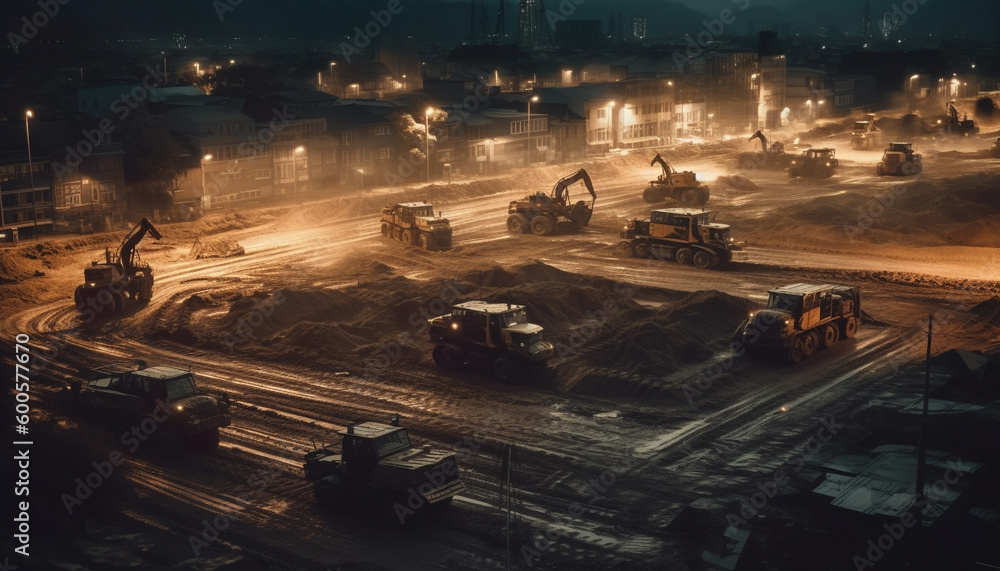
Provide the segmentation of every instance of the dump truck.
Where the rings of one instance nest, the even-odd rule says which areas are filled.
[[[224,393],[212,394],[199,388],[191,371],[169,366],[134,366],[122,363],[109,363],[97,367],[81,369],[77,378],[70,382],[68,388],[77,407],[82,411],[113,425],[115,429],[140,427],[144,437],[140,438],[134,431],[122,433],[121,444],[139,448],[139,441],[151,440],[162,453],[172,455],[188,444],[207,450],[214,450],[219,444],[219,428],[229,426],[231,422],[229,397]]]
[[[736,331],[735,340],[750,353],[771,353],[782,357],[791,363],[797,363],[820,349],[828,349],[840,340],[854,337],[861,323],[861,310],[860,289],[854,286],[840,285],[795,283],[770,290],[766,308],[751,313]]]
[[[146,263],[142,262],[136,247],[147,233],[157,240],[161,239],[161,235],[148,219],[144,218],[128,232],[114,255],[105,247],[105,263],[93,262],[84,271],[84,283],[75,288],[74,299],[77,310],[85,319],[104,317],[120,313],[125,307],[127,302],[148,302],[151,298],[154,279],[152,268]]]
[[[760,169],[769,170],[782,170],[788,167],[792,161],[793,155],[786,153],[784,144],[780,142],[769,143],[767,137],[759,129],[747,140],[751,142],[756,139],[760,141],[762,150],[758,153],[750,152],[739,153],[737,157],[737,168],[748,171]]]
[[[380,217],[381,223],[380,229],[382,236],[410,245],[416,246],[428,250],[446,250],[452,248],[452,230],[449,220],[439,214],[435,216],[433,206],[425,202],[411,202],[407,203],[391,203],[382,208]]]
[[[913,150],[913,143],[909,142],[892,142],[885,151],[881,160],[878,164],[876,171],[879,176],[887,175],[906,176],[918,174],[922,171],[922,156]]]
[[[586,170],[582,169],[557,181],[550,195],[540,192],[509,202],[508,215],[506,225],[509,232],[514,234],[531,233],[538,235],[549,235],[556,231],[560,222],[571,230],[577,230],[588,225],[592,215],[597,196],[590,177]],[[591,197],[591,201],[580,200],[571,204],[569,197],[569,187],[576,182],[583,182]]]
[[[340,510],[352,506],[364,508],[376,506],[388,520],[401,525],[425,507],[446,504],[465,490],[454,453],[432,450],[430,446],[416,447],[412,445],[407,429],[400,426],[400,415],[394,415],[388,423],[368,422],[359,424],[349,423],[344,430],[337,432],[341,438],[340,449],[325,445],[306,454],[303,467],[307,481],[314,482],[314,494],[321,507],[331,510]]]
[[[819,148],[817,149],[809,149],[801,153],[801,155],[793,159],[789,167],[788,176],[793,179],[798,177],[819,179],[830,177],[834,175],[839,164],[839,160],[835,156],[835,150],[832,148]]]
[[[731,236],[730,225],[710,221],[711,212],[682,209],[659,209],[652,211],[648,219],[632,219],[620,232],[621,242],[615,247],[619,256],[647,258],[651,255],[659,259],[674,260],[683,265],[694,265],[700,268],[714,268],[731,260],[733,251],[740,249]]]
[[[496,378],[503,381],[517,379],[535,374],[545,367],[554,350],[554,345],[543,340],[543,328],[528,321],[525,306],[506,303],[492,303],[476,300],[452,305],[451,312],[428,320],[430,340],[436,343],[433,353],[433,358],[437,366],[448,371],[464,365],[491,370]]]
[[[649,182],[649,186],[643,191],[643,199],[647,202],[655,203],[662,202],[668,198],[675,201],[690,205],[703,205],[709,200],[710,190],[708,186],[698,181],[696,173],[689,171],[676,171],[658,152],[651,161],[650,166],[657,164],[661,166],[662,172],[657,179]]]
[[[876,149],[881,146],[881,131],[875,124],[875,114],[867,114],[864,120],[855,121],[852,131],[851,148],[857,150],[867,150]]]

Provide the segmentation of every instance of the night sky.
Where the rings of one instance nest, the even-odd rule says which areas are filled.
[[[280,3],[245,0],[218,15],[216,5],[237,0],[155,0],[125,3],[114,0],[72,0],[60,8],[62,12],[53,19],[63,26],[82,22],[98,30],[98,37],[149,38],[175,33],[214,39],[263,35],[321,41],[337,38],[370,21],[369,10],[384,8],[388,0],[286,0]],[[612,9],[630,21],[633,16],[646,16],[650,36],[698,34],[705,18],[717,18],[722,9],[732,9],[736,15],[732,34],[745,35],[751,23],[755,30],[770,29],[775,22],[789,22],[793,31],[809,36],[818,25],[835,26],[842,32],[859,32],[864,0],[817,2],[813,0],[674,0],[563,0],[565,7],[580,3],[568,17],[572,19],[600,19],[606,28]],[[919,7],[901,31],[905,37],[962,33],[985,39],[996,38],[1000,29],[1000,3],[995,0],[922,0],[872,0],[873,20],[896,5],[901,7],[908,2]],[[404,10],[391,26],[391,32],[447,42],[468,38],[470,0],[401,0]],[[19,28],[21,16],[29,16],[39,10],[36,0],[7,1],[1,20],[5,33]],[[509,0],[506,14],[508,35],[516,32],[517,4]],[[479,12],[484,4],[492,27],[498,4],[497,0],[474,0]],[[559,0],[549,0],[545,8],[558,14]]]

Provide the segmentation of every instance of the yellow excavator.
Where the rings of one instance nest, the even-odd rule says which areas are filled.
[[[148,233],[156,240],[161,239],[161,235],[147,218],[143,218],[126,236],[114,255],[106,247],[104,263],[94,262],[84,270],[84,283],[76,287],[74,298],[78,312],[85,317],[104,317],[119,313],[124,309],[126,300],[134,302],[145,302],[151,299],[153,280],[152,268],[140,259],[136,246]]]

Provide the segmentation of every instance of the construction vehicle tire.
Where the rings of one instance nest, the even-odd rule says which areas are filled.
[[[633,257],[635,254],[634,245],[629,241],[621,241],[616,245],[615,252],[617,256],[624,257]]]
[[[839,328],[833,324],[828,324],[823,329],[821,333],[821,348],[827,349],[833,346],[839,339]]]
[[[381,235],[386,237],[389,235],[390,231],[390,225],[387,223],[383,222],[381,225],[380,232],[381,230]]]
[[[635,257],[642,259],[648,258],[650,254],[650,244],[639,241],[634,246],[634,253]]]
[[[317,481],[314,487],[314,494],[319,505],[325,509],[332,510],[336,510],[342,508],[346,499],[346,486],[338,475],[329,475]]]
[[[695,266],[702,269],[707,269],[711,267],[712,261],[713,256],[707,252],[703,250],[698,250],[693,253],[692,261]]]
[[[805,343],[801,334],[798,334],[793,337],[789,348],[787,357],[789,362],[793,364],[799,363],[805,355]]]
[[[555,228],[555,221],[548,215],[540,215],[531,220],[531,230],[534,234],[543,236],[551,234]]]
[[[445,345],[438,345],[433,352],[433,359],[438,367],[447,370],[455,370],[461,363],[461,357],[455,348]]]
[[[662,202],[664,199],[664,193],[659,189],[652,186],[648,186],[643,192],[643,199],[645,202],[654,203]]]
[[[848,339],[853,338],[857,331],[859,323],[856,317],[851,316],[844,321],[842,334],[843,338]]]
[[[117,314],[121,313],[124,309],[125,305],[125,297],[122,293],[118,292],[114,292],[112,295],[113,299],[113,314]]]
[[[681,201],[685,204],[690,205],[694,205],[698,203],[699,197],[699,191],[695,189],[688,189],[682,193],[681,197]]]
[[[522,214],[513,214],[508,217],[506,225],[508,232],[516,234],[527,233],[530,228],[530,224],[527,218]]]
[[[429,248],[429,244],[427,236],[424,234],[420,234],[418,238],[418,246],[425,250]]]
[[[699,203],[703,205],[709,201],[710,195],[710,187],[706,186],[702,186],[700,190],[699,197]]]
[[[413,232],[410,230],[404,230],[401,235],[401,241],[406,244],[410,245],[414,244],[413,236]]]
[[[693,260],[693,252],[688,248],[681,248],[676,251],[675,256],[677,263],[684,265],[691,265]]]
[[[740,166],[741,170],[749,171],[753,171],[757,170],[758,166],[758,162],[751,157],[747,157],[742,160]]]
[[[881,162],[877,164],[877,168],[876,168],[878,177],[879,176],[883,176],[887,173],[885,173],[885,169],[883,163],[881,163]]]
[[[399,241],[401,240],[402,234],[402,229],[398,227],[394,226],[393,226],[391,230],[391,234],[393,239]]]
[[[819,336],[814,330],[803,334],[804,348],[803,356],[808,357],[815,353],[819,348],[820,341]]]
[[[492,370],[495,378],[502,381],[510,380],[515,375],[515,366],[511,359],[505,355],[501,355],[494,360]]]

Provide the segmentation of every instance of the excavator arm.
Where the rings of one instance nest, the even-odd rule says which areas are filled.
[[[674,171],[671,165],[657,153],[650,163],[650,166],[654,166],[655,164],[659,163],[663,171],[663,178],[668,178]]]
[[[592,198],[591,209],[596,201],[597,196],[588,173],[584,168],[570,175],[559,180],[556,184],[553,190],[552,196],[555,201],[560,202],[565,205],[568,197],[568,187],[573,184],[582,180],[587,188]]]
[[[156,240],[161,239],[161,235],[147,218],[143,218],[140,222],[136,224],[124,239],[118,250],[118,258],[127,276],[134,273],[137,267],[138,262],[135,248],[148,232]]]
[[[758,130],[747,140],[752,142],[755,138],[760,140],[762,148],[762,152],[766,154],[768,151],[767,140],[766,136],[761,132],[763,131]]]

